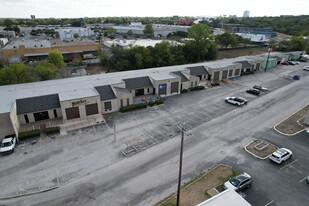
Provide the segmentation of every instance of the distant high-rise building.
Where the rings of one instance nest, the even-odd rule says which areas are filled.
[[[250,17],[250,12],[251,11],[247,10],[245,12],[244,10],[243,17]]]

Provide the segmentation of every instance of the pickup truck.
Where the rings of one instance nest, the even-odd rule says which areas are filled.
[[[243,98],[237,97],[226,97],[225,100],[226,103],[228,103],[238,106],[244,106],[242,105],[247,104],[247,100]]]

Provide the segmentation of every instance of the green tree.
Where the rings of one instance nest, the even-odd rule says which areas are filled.
[[[11,28],[14,24],[14,22],[10,19],[5,19],[3,24],[5,24],[3,25],[7,28]]]
[[[0,85],[4,85],[13,84],[23,83],[30,82],[35,80],[35,78],[32,72],[25,64],[21,63],[13,63],[9,65],[0,70]]]
[[[290,48],[294,51],[303,51],[305,48],[305,42],[303,38],[304,37],[298,36],[293,36],[291,39],[291,47],[293,48]]]
[[[214,38],[212,34],[211,35],[211,30],[207,25],[203,24],[198,24],[191,26],[188,30],[188,37],[193,39],[195,40],[188,45],[186,46],[191,47],[193,47],[193,49],[197,49],[199,51],[197,52],[196,53],[196,61],[200,62],[201,61],[205,60],[208,52],[208,48],[210,44],[210,43],[214,41]]]
[[[152,24],[147,24],[145,27],[144,31],[143,31],[145,35],[147,35],[149,37],[153,37],[153,29]]]
[[[75,38],[79,38],[79,34],[78,33],[74,33],[73,37]]]
[[[98,53],[97,51],[100,61],[100,63],[104,66],[108,65],[108,58],[104,51],[102,49],[98,49]]]
[[[75,66],[79,66],[83,65],[83,62],[81,58],[74,58],[72,62],[73,65]]]
[[[47,61],[42,61],[37,63],[36,63],[34,67],[34,70],[36,74],[39,78],[42,81],[46,80],[55,79],[57,75],[57,70],[55,65]]]
[[[133,31],[131,30],[130,29],[127,33],[128,36],[133,36]]]
[[[226,32],[220,35],[217,35],[216,38],[217,43],[221,45],[223,48],[223,45],[226,49],[229,46],[235,47],[236,44],[237,46],[237,39],[236,35],[232,34],[228,32]]]
[[[48,56],[48,60],[58,68],[60,68],[64,66],[64,60],[62,55],[60,51],[58,50],[54,50],[50,52],[49,52]]]

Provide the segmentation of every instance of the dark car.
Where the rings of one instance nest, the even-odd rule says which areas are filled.
[[[260,91],[256,89],[247,89],[246,92],[254,95],[258,95],[256,96],[260,95]]]
[[[287,62],[283,62],[280,64],[285,65],[289,65],[289,63]]]
[[[297,64],[293,61],[288,61],[288,64],[291,65],[295,65]]]
[[[299,62],[307,62],[307,59],[298,59]]]

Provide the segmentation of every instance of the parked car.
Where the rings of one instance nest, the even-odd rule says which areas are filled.
[[[309,71],[309,66],[305,66],[303,69],[303,70],[308,71]]]
[[[285,161],[292,157],[292,151],[288,149],[284,148],[281,148],[271,154],[269,157],[269,159],[277,163],[278,164],[280,164]]]
[[[239,191],[244,189],[246,188],[250,188],[252,184],[252,179],[250,175],[246,173],[243,173],[239,175],[230,179],[226,182],[224,184],[224,189],[231,189],[229,188],[236,190],[234,191]]]
[[[228,103],[238,106],[244,106],[242,105],[246,104],[245,99],[242,100],[242,99],[235,97],[226,97],[225,100],[226,103]]]
[[[247,89],[246,92],[254,95],[258,95],[256,96],[260,95],[260,91],[256,89]]]
[[[307,62],[307,59],[298,59],[299,62]]]
[[[283,62],[280,64],[285,65],[291,65],[287,62]]]
[[[300,76],[298,75],[294,75],[293,78],[295,80],[300,80]]]
[[[291,65],[295,65],[297,64],[293,61],[288,61],[288,64]]]
[[[254,85],[253,88],[256,89],[260,90],[261,91],[269,91],[269,89],[265,87],[258,85]]]
[[[5,137],[2,141],[0,147],[0,153],[2,154],[6,154],[13,153],[14,151],[14,150],[16,143],[16,136],[14,135],[7,135],[9,136],[5,136]]]

